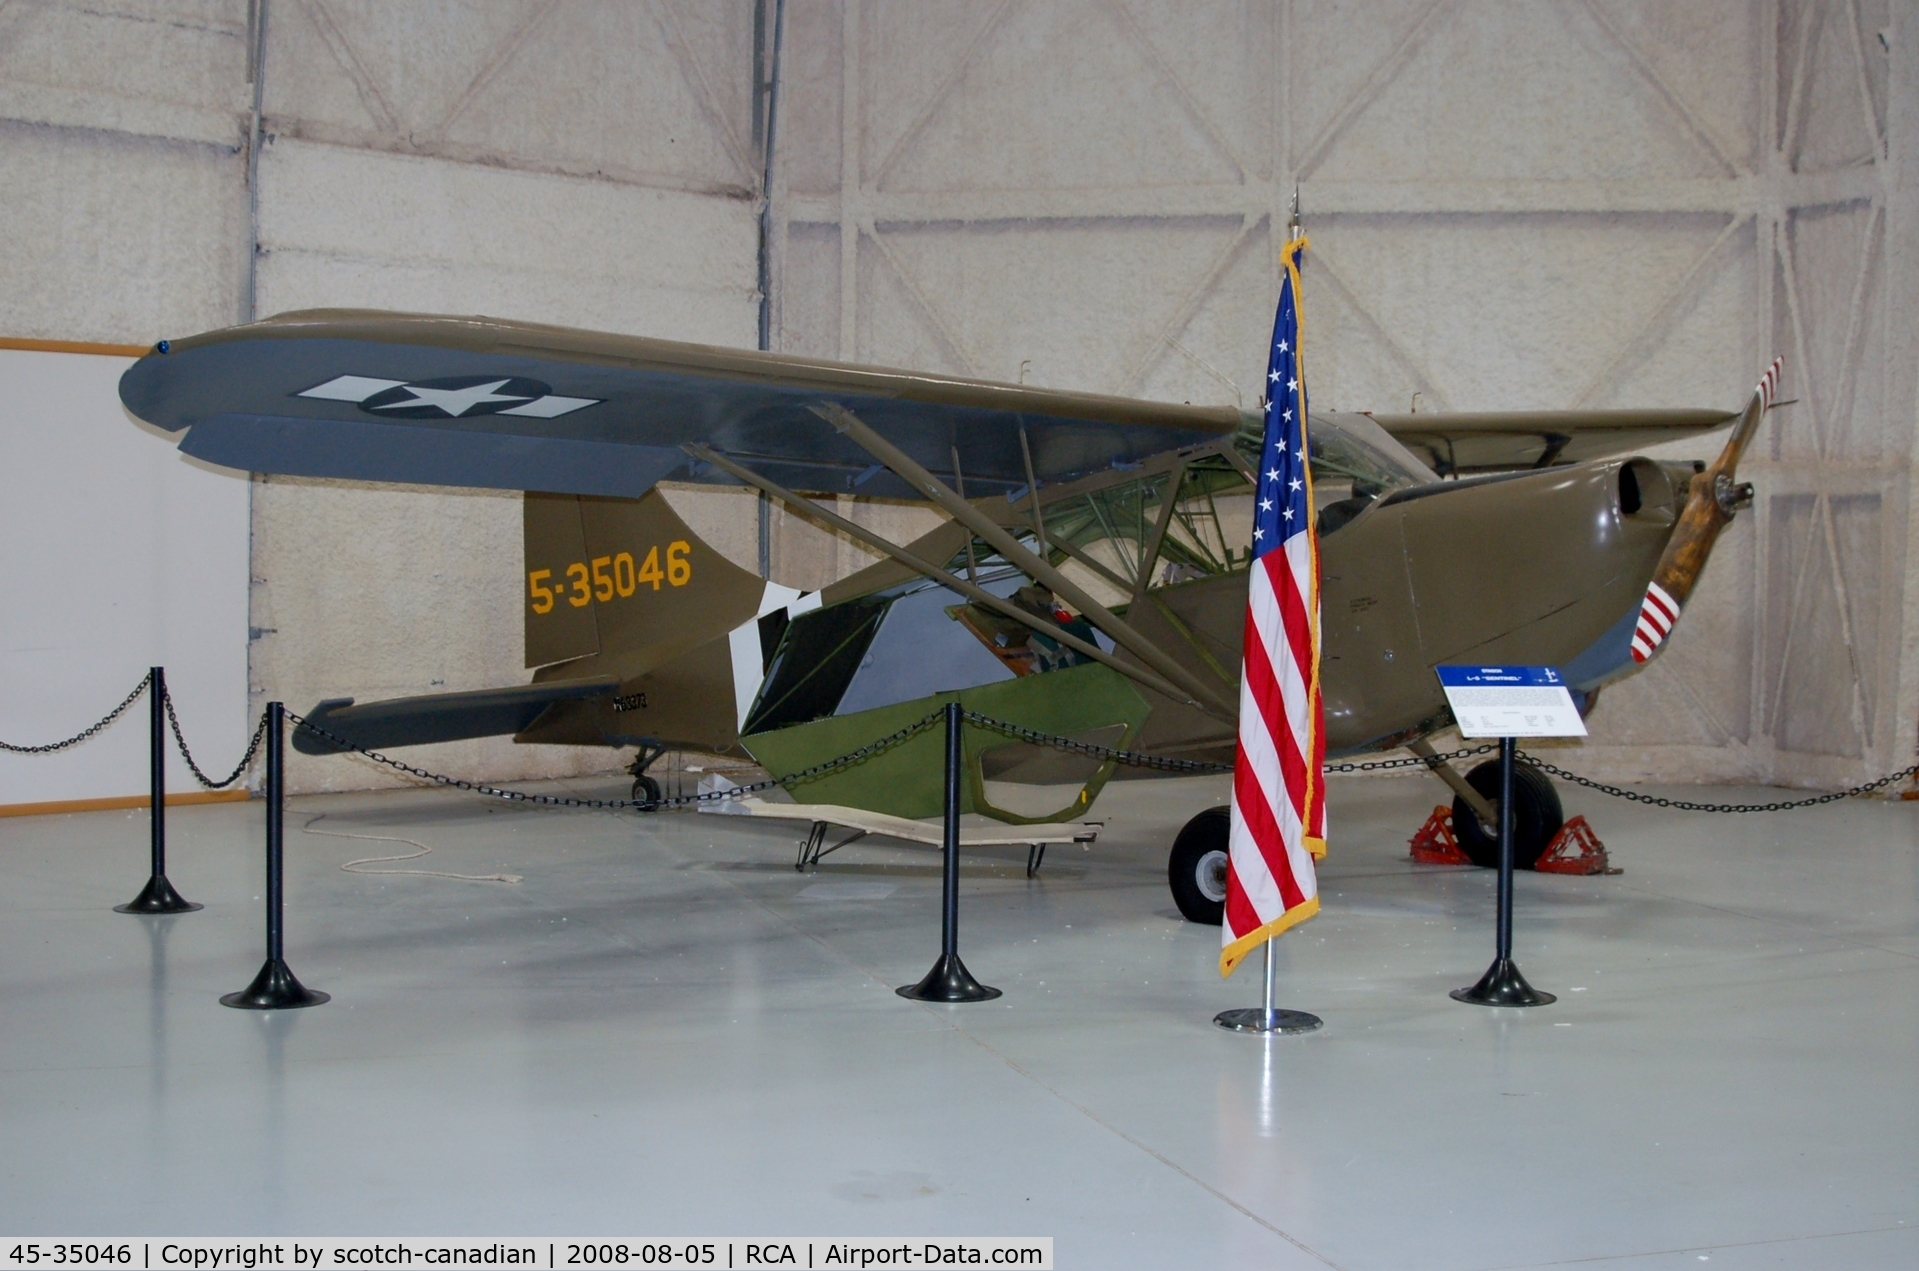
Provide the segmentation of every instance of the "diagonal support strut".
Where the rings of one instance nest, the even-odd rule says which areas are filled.
[[[943,511],[996,549],[1005,560],[1076,607],[1091,623],[1165,679],[1181,687],[1183,696],[1228,722],[1237,719],[1236,707],[1132,626],[1114,614],[1059,571],[1021,545],[1010,533],[958,496],[913,459],[879,435],[850,411],[833,402],[809,408],[940,506]]]

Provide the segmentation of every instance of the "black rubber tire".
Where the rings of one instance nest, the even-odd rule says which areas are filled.
[[[662,797],[662,790],[658,782],[649,775],[639,775],[633,782],[631,798],[642,803],[657,803]],[[655,809],[642,807],[641,811],[650,811]]]
[[[1550,779],[1527,763],[1514,762],[1513,857],[1514,869],[1531,869],[1564,822],[1564,814],[1557,792]],[[1498,864],[1498,836],[1485,832],[1463,798],[1456,796],[1453,805],[1453,832],[1462,851],[1477,865],[1495,869]],[[1499,791],[1499,761],[1486,760],[1467,773],[1467,783],[1496,805]]]
[[[1168,873],[1170,890],[1182,915],[1191,922],[1217,926],[1223,924],[1227,851],[1229,840],[1230,813],[1227,807],[1222,806],[1203,811],[1191,819],[1177,835],[1169,856]]]

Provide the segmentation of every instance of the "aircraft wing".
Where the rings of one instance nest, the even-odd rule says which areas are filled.
[[[1731,425],[1740,413],[1705,409],[1643,409],[1625,410],[1387,414],[1371,413],[1371,418],[1442,476],[1541,467],[1598,458],[1697,435]]]
[[[214,465],[278,474],[635,497],[669,474],[718,483],[732,479],[684,454],[683,443],[702,442],[789,487],[807,491],[923,498],[808,408],[825,402],[842,405],[935,474],[954,479],[954,449],[969,496],[1015,491],[1027,485],[1022,432],[1041,482],[1062,481],[1231,433],[1242,421],[1235,407],[1172,404],[828,362],[793,356],[487,319],[340,310],[286,313],[260,322],[159,344],[120,380],[121,399],[133,416],[171,433],[186,430],[179,449]]]

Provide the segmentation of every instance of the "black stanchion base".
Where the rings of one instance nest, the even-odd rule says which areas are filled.
[[[297,1009],[322,1004],[330,1000],[330,994],[305,988],[297,979],[283,960],[271,959],[265,963],[252,983],[243,991],[222,996],[219,1001],[226,1006],[240,1009],[261,1010]]]
[[[1299,1034],[1314,1031],[1323,1026],[1323,1019],[1307,1012],[1277,1008],[1270,1013],[1263,1008],[1238,1008],[1219,1013],[1214,1020],[1216,1026],[1234,1032],[1265,1034]]]
[[[953,1004],[991,1000],[1002,996],[1002,990],[980,984],[971,974],[957,955],[942,955],[918,984],[897,988],[898,995],[913,1000],[938,1003]]]
[[[152,876],[133,901],[113,907],[115,912],[141,915],[160,915],[190,912],[202,909],[202,904],[187,901],[181,897],[164,874],[157,874]]]
[[[1450,995],[1455,1001],[1486,1006],[1521,1007],[1541,1006],[1555,1002],[1557,996],[1533,988],[1510,959],[1496,959],[1478,983],[1471,987],[1453,990]]]

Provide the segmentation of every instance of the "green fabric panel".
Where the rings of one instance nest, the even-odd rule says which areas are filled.
[[[857,749],[906,726],[954,700],[978,713],[1034,730],[1071,736],[1114,725],[1124,725],[1131,736],[1144,721],[1151,708],[1127,678],[1101,664],[1089,664],[904,702],[844,716],[830,717],[745,737],[741,744],[776,777],[795,772]],[[835,804],[916,819],[942,814],[944,728],[936,723],[910,739],[851,768],[785,787],[798,802]],[[1009,742],[1003,734],[968,724],[963,737],[968,776],[962,783],[962,811],[974,811],[977,766],[981,752]]]

